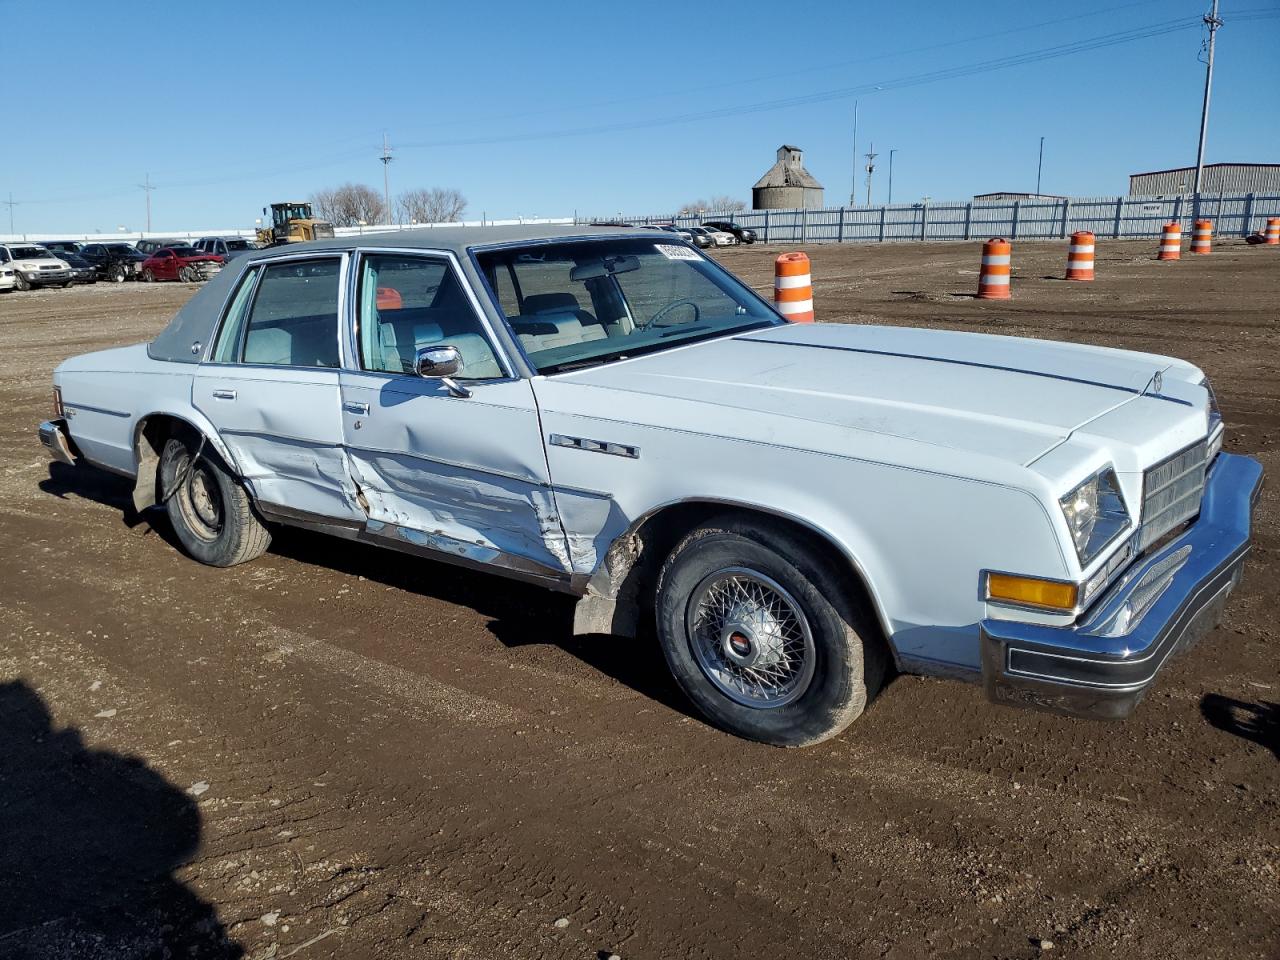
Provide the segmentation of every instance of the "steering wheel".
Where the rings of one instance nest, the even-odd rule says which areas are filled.
[[[701,312],[697,303],[690,299],[681,299],[668,304],[651,316],[647,322],[636,328],[642,330],[658,324],[658,321],[677,308],[684,306],[691,307],[694,314],[691,322],[696,323],[700,320]]]

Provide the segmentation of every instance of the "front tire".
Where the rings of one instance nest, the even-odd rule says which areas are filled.
[[[143,281],[147,283],[151,283],[155,281],[155,276],[151,268],[143,269],[142,276]]]
[[[19,272],[16,272],[15,282],[16,288],[20,291],[24,292],[32,290],[32,286],[28,280]]]
[[[194,458],[200,445],[172,436],[163,449],[159,470],[160,489],[171,524],[185,550],[197,560],[213,566],[226,567],[249,561],[264,553],[270,542],[270,533],[254,513],[248,494],[208,445]]]
[[[851,599],[848,586],[832,574],[830,562],[787,526],[764,519],[725,516],[689,533],[672,552],[659,574],[656,601],[657,628],[665,657],[680,687],[711,722],[738,736],[780,746],[805,746],[837,735],[861,714],[885,677],[886,655],[864,611]]]

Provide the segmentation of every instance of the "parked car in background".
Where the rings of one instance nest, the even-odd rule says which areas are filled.
[[[698,248],[705,249],[717,245],[716,241],[711,231],[701,227],[689,227],[684,229],[689,234],[693,242]]]
[[[704,227],[732,234],[740,243],[749,244],[756,242],[757,236],[754,230],[742,226],[732,221],[716,220],[703,223]]]
[[[146,256],[150,256],[159,250],[168,247],[189,245],[189,241],[181,239],[143,239],[134,242],[135,249]]]
[[[729,246],[738,243],[738,239],[734,234],[727,231],[718,229],[704,224],[702,227],[711,237],[716,246]]]
[[[5,250],[14,273],[15,286],[18,290],[25,291],[38,287],[51,286],[68,287],[72,281],[71,267],[42,246],[31,243],[0,243],[0,249]]]
[[[78,254],[93,265],[100,279],[113,282],[122,282],[129,279],[137,279],[141,272],[141,265],[147,258],[128,243],[116,241],[107,243],[89,243]]]
[[[79,254],[87,244],[81,241],[65,240],[55,240],[53,241],[40,241],[39,245],[44,247],[49,250],[57,256],[61,256],[64,253]]]
[[[692,241],[693,235],[688,228],[670,223],[664,224],[655,224],[651,227],[673,233],[688,241]]]
[[[67,264],[70,269],[73,284],[80,284],[84,285],[95,284],[99,279],[97,271],[93,264],[74,252],[60,251],[58,257]]]
[[[204,253],[186,245],[162,248],[146,259],[142,265],[142,278],[146,283],[158,280],[172,280],[186,282],[199,282],[207,279],[219,272],[224,261],[220,256]]]
[[[750,287],[667,231],[524,226],[384,233],[276,248],[242,258],[188,301],[154,341],[69,358],[54,371],[53,416],[37,428],[42,443],[62,463],[88,462],[134,478],[133,506],[165,509],[181,547],[203,563],[228,567],[262,555],[277,524],[293,524],[536,583],[575,597],[574,632],[631,636],[649,618],[675,680],[705,717],[740,736],[793,747],[829,738],[858,718],[892,669],[981,682],[992,701],[1102,719],[1128,716],[1170,658],[1216,626],[1244,565],[1263,468],[1256,460],[1224,451],[1224,424],[1205,373],[1189,362],[1158,355],[1026,338],[859,324],[790,323]],[[423,656],[447,656],[446,635]]]
[[[210,237],[202,238],[192,244],[193,248],[203,253],[218,255],[227,261],[259,249],[256,243],[246,238],[234,237]]]

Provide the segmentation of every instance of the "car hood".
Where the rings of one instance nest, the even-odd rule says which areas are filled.
[[[789,324],[647,355],[566,375],[577,383],[731,408],[730,415],[716,420],[747,436],[753,412],[969,451],[1026,466],[1065,440],[1073,431],[1144,394],[1157,373],[1176,365],[1186,368],[1182,380],[1198,372],[1189,365],[1154,355],[1039,340],[942,331],[840,324]],[[799,429],[787,441],[797,443]]]

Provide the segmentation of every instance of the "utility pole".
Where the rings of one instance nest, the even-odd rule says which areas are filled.
[[[857,138],[858,114],[858,102],[855,98],[853,114],[853,167],[850,198],[850,206],[856,205],[856,200],[858,169]]]
[[[1193,193],[1198,195],[1201,191],[1204,156],[1206,142],[1214,61],[1215,37],[1217,29],[1222,25],[1222,21],[1218,16],[1218,0],[1212,0],[1211,12],[1203,18],[1209,32],[1206,63],[1207,67],[1201,118]]]
[[[872,178],[875,167],[874,160],[879,155],[874,152],[874,144],[871,143],[869,151],[865,154],[866,160],[866,203],[869,207],[871,203]]]
[[[1041,180],[1044,142],[1045,138],[1041,135],[1039,145],[1039,156],[1037,170],[1036,190],[1035,192],[1039,197],[1041,189]]]
[[[155,189],[149,182],[149,173],[145,175],[145,180],[143,185],[138,185],[140,189],[144,190],[146,197],[146,231],[151,233],[151,204],[150,195],[152,190]]]
[[[9,218],[10,234],[14,236],[14,208],[17,203],[12,198],[12,192],[9,192],[6,204],[9,210]]]
[[[897,152],[896,148],[890,150],[889,154],[888,187],[888,204],[892,205],[893,189],[893,174],[894,156]]]
[[[387,136],[384,131],[384,136],[383,151],[380,158],[384,165],[384,193],[385,215],[387,224],[391,226],[392,220],[392,216],[389,192],[389,163],[393,160],[388,143]]]

